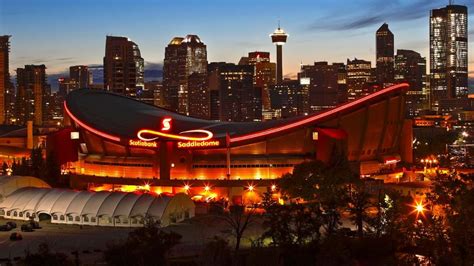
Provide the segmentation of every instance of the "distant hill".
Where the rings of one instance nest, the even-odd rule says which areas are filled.
[[[163,75],[162,64],[156,63],[146,63],[145,66],[144,77],[145,75],[145,82],[155,80],[161,80]],[[103,65],[89,65],[89,68],[92,73],[94,83],[103,83]],[[58,91],[58,84],[57,80],[61,77],[66,77],[70,74],[66,71],[61,73],[52,74],[48,74],[48,82],[51,86],[53,91]]]

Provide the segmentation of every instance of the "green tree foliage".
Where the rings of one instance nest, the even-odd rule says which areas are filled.
[[[108,265],[162,265],[167,265],[167,255],[172,248],[179,243],[182,235],[172,232],[167,232],[162,229],[159,222],[156,222],[150,219],[146,219],[145,226],[130,232],[128,238],[124,241],[117,242],[109,245],[104,253],[104,258]]]

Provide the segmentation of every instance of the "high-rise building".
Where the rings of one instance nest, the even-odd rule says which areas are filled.
[[[277,61],[276,78],[276,83],[279,84],[283,81],[283,69],[282,46],[286,43],[288,35],[289,34],[286,34],[284,30],[280,28],[280,24],[277,29],[270,35],[272,41],[276,46]]]
[[[248,121],[261,120],[261,107],[259,110],[258,106],[261,106],[261,90],[255,90],[253,83],[254,70],[253,66],[247,65],[237,65],[229,63],[211,63],[209,66],[209,88],[211,92],[211,119],[215,119],[215,109],[218,108],[218,116],[220,121]],[[218,99],[215,98],[217,95]]]
[[[131,97],[136,97],[137,93],[144,88],[144,60],[141,56],[138,45],[126,37],[110,36],[106,36],[106,45],[104,61],[104,89]]]
[[[9,70],[9,60],[10,42],[9,40],[11,36],[7,35],[2,35],[4,36],[0,36],[0,124],[8,123],[8,95],[11,89],[11,86]]]
[[[384,23],[376,32],[376,78],[377,82],[380,86],[385,87],[393,84],[394,80],[394,37],[393,33],[389,30],[388,24]]]
[[[299,80],[307,78],[309,83],[309,110],[312,112],[335,107],[339,102],[339,86],[338,82],[339,74],[339,65],[330,65],[326,62],[314,62],[314,65],[303,65],[299,74]]]
[[[430,23],[430,78],[431,108],[436,111],[443,113],[451,111],[463,107],[462,104],[466,99],[468,94],[468,21],[467,7],[459,5],[449,5],[443,8],[431,10]]]
[[[17,68],[17,95],[16,100],[17,114],[16,116],[18,124],[22,125],[31,120],[36,125],[43,125],[43,122],[48,119],[48,113],[46,112],[48,99],[47,99],[49,86],[46,82],[46,69],[45,65],[25,65],[25,68]]]
[[[239,65],[250,65],[254,66],[254,88],[261,88],[262,100],[262,104],[263,110],[269,110],[271,106],[270,105],[270,98],[269,91],[270,87],[276,83],[276,64],[271,62],[270,61],[270,53],[268,52],[254,51],[256,52],[250,52],[247,57],[242,57],[240,61],[239,60]]]
[[[76,82],[78,88],[89,88],[91,83],[92,83],[92,78],[91,73],[88,68],[88,66],[82,65],[75,65],[77,66],[72,66],[68,69],[70,70],[69,75],[70,79]]]
[[[188,78],[188,98],[190,99],[188,102],[188,109],[189,115],[197,118],[210,119],[210,93],[208,85],[208,78],[206,73],[198,73],[196,72],[191,74]]]
[[[426,59],[416,52],[411,50],[402,50],[398,49],[395,58],[395,82],[400,83],[406,82],[410,85],[406,97],[406,114],[407,118],[412,118],[419,115],[422,110],[428,107],[428,95],[426,85]]]
[[[337,73],[338,93],[338,103],[344,103],[348,101],[347,82],[347,72],[346,65],[343,63],[333,63],[333,67],[336,69]]]
[[[309,91],[307,86],[303,86],[300,80],[295,80],[285,79],[279,84],[277,84],[271,87],[270,93],[272,108],[274,112],[274,118],[285,118],[303,115],[308,113],[308,96]]]
[[[59,96],[64,99],[67,94],[73,90],[78,89],[77,83],[72,79],[68,77],[61,77],[57,79],[58,83],[58,96]]]
[[[354,60],[347,59],[347,82],[348,100],[351,101],[369,94],[372,92],[372,84],[371,84],[373,76],[372,73],[371,62],[355,58]]]
[[[178,37],[173,38],[165,49],[165,54],[163,70],[163,91],[164,107],[183,114],[193,115],[189,110],[190,99],[189,94],[189,78],[193,73],[204,74],[198,76],[202,78],[198,83],[206,82],[207,66],[207,53],[206,46],[197,35],[188,35],[184,38]]]

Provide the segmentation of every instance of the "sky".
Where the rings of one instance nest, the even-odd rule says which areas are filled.
[[[449,0],[247,0],[230,1],[214,0],[142,0],[0,0],[0,35],[11,34],[10,72],[14,75],[14,69],[29,64],[46,64],[48,75],[64,74],[70,65],[101,65],[104,57],[106,35],[126,36],[138,44],[148,69],[159,68],[163,61],[165,47],[173,37],[196,33],[207,46],[208,62],[224,61],[237,63],[241,57],[254,50],[269,51],[274,61],[275,49],[268,35],[276,29],[279,20],[282,28],[290,35],[283,51],[284,73],[287,77],[295,76],[301,64],[311,64],[315,61],[345,62],[347,58],[359,58],[375,62],[375,31],[386,21],[395,36],[395,49],[412,49],[429,58],[429,9],[444,7]],[[469,75],[474,81],[474,0],[454,0],[455,4],[467,5],[469,12]]]

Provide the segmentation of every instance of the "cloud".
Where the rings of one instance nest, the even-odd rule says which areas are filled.
[[[157,69],[161,70],[163,67],[163,63],[159,62],[161,63],[146,61],[145,62],[145,69]]]
[[[307,25],[306,29],[312,31],[312,30],[325,31],[331,31],[335,30],[340,31],[346,31],[363,29],[369,27],[385,22],[393,22],[414,20],[429,17],[429,11],[434,8],[438,8],[443,5],[433,0],[410,0],[408,1],[396,0],[390,1],[373,1],[366,3],[359,3],[359,10],[365,10],[362,12],[357,12],[356,9],[341,14],[341,10],[335,11],[338,12],[327,16],[318,18],[317,20]],[[471,3],[467,4],[468,8],[473,8],[474,4]]]

